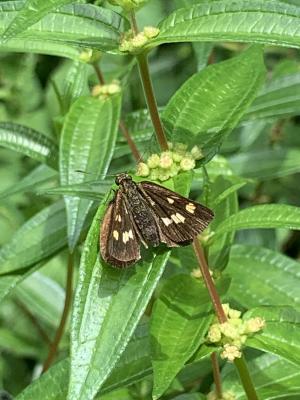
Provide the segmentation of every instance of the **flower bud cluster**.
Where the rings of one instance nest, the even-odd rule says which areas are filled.
[[[192,170],[195,166],[195,161],[203,157],[201,150],[198,146],[194,146],[190,151],[187,150],[188,146],[181,143],[176,143],[173,145],[169,143],[170,151],[165,151],[160,154],[152,154],[148,159],[146,163],[139,163],[137,169],[137,175],[143,177],[148,177],[153,180],[164,181],[177,175],[179,172]]]
[[[133,35],[132,31],[131,30],[126,33],[123,38],[119,47],[120,52],[138,53],[141,48],[151,39],[155,37],[159,34],[159,29],[155,27],[147,26],[149,27],[144,27],[143,31],[139,32],[137,35]]]
[[[117,94],[117,93],[121,92],[121,88],[120,83],[118,80],[113,80],[110,84],[100,85],[95,85],[92,90],[92,96],[95,97],[107,97],[111,95]]]
[[[207,337],[208,342],[224,347],[220,357],[229,361],[233,362],[235,358],[240,358],[242,354],[241,349],[243,345],[246,341],[248,336],[263,329],[265,325],[265,321],[259,317],[252,318],[248,320],[243,321],[241,317],[241,312],[230,308],[228,304],[223,304],[223,309],[228,319],[225,323],[219,323],[216,319],[210,327]]]
[[[119,6],[123,8],[126,11],[134,10],[139,8],[143,6],[144,4],[148,2],[148,0],[109,0],[109,2],[113,5]]]

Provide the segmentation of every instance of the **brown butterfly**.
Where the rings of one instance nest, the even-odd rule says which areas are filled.
[[[106,211],[102,224],[100,235],[100,249],[103,260],[115,267],[122,268],[132,265],[140,259],[140,242],[147,248],[149,244],[155,247],[164,242],[169,247],[185,246],[191,243],[195,237],[205,229],[213,218],[213,212],[208,208],[198,203],[188,199],[162,186],[146,181],[135,183],[128,174],[123,173],[116,176],[116,183],[119,187],[114,198],[110,203]]]

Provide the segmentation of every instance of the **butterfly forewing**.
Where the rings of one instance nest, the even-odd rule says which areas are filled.
[[[103,259],[107,262],[121,268],[129,266],[140,259],[140,243],[135,230],[134,223],[131,218],[131,216],[128,212],[122,190],[118,190],[114,200],[110,203],[103,219],[100,237],[100,249]]]
[[[194,238],[206,228],[213,217],[212,211],[206,207],[198,203],[188,199],[168,189],[150,182],[145,181],[138,184],[141,191],[147,199],[149,204],[156,216],[156,219],[160,229],[161,235],[161,241],[166,243],[170,247],[189,244]]]

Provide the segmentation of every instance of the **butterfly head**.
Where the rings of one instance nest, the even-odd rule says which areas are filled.
[[[123,184],[121,183],[125,181],[130,181],[132,180],[131,176],[126,173],[120,173],[122,174],[118,174],[115,179],[115,183],[118,185],[119,185]]]

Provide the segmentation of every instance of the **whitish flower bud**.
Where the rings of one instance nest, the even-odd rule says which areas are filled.
[[[180,166],[183,171],[187,171],[192,170],[195,166],[195,160],[191,158],[187,157],[185,157],[181,160],[180,165]]]
[[[147,163],[148,165],[151,169],[159,167],[160,162],[160,158],[158,154],[153,154],[148,158]]]
[[[226,359],[229,361],[233,362],[235,358],[240,358],[242,355],[241,351],[234,345],[226,344],[225,343],[223,352],[221,354],[221,358]]]
[[[103,85],[95,85],[92,89],[91,93],[93,97],[97,97],[101,94],[102,86]]]
[[[191,149],[190,153],[192,157],[196,160],[198,160],[204,157],[202,152],[201,148],[197,147],[199,146],[195,146]]]
[[[174,143],[174,151],[178,152],[179,153],[185,153],[188,147],[188,145],[183,143]]]
[[[199,268],[196,268],[192,270],[191,275],[193,277],[197,279],[201,279],[202,277],[202,276],[201,272]]]
[[[171,177],[170,176],[167,170],[160,170],[160,173],[158,177],[158,180],[162,181],[162,182],[167,180]]]
[[[176,163],[180,163],[184,156],[183,154],[173,151],[172,154],[173,159]]]
[[[223,305],[222,303],[222,307],[225,314],[227,317],[229,314],[230,308],[228,303],[224,303]]]
[[[137,49],[142,47],[146,44],[148,40],[142,31],[132,38],[131,43],[134,49]]]
[[[108,87],[108,94],[114,95],[112,94],[120,93],[121,91],[121,87],[119,81],[116,80],[111,83],[112,84],[107,85]]]
[[[155,37],[159,34],[160,30],[158,28],[150,26],[146,27],[144,27],[143,31],[145,36],[147,39],[151,39]]]
[[[161,169],[158,168],[150,170],[150,174],[149,178],[152,180],[156,180],[155,181],[159,180],[160,170]]]
[[[131,40],[125,39],[123,39],[120,44],[119,49],[122,52],[131,52],[133,50],[133,46],[132,45]]]
[[[261,330],[265,327],[265,320],[259,317],[254,317],[256,318],[252,318],[244,322],[244,332],[247,333],[253,333],[257,332]]]
[[[228,314],[229,318],[236,319],[240,318],[241,314],[241,312],[237,310],[231,309],[230,308]]]
[[[235,339],[239,337],[239,330],[235,327],[231,325],[230,321],[227,321],[227,322],[220,324],[220,329],[224,336],[230,339]]]
[[[92,64],[95,63],[101,59],[102,53],[96,50],[90,49],[86,49],[82,51],[79,56],[79,60],[83,62]]]
[[[167,151],[162,153],[161,152],[160,161],[160,167],[164,169],[168,169],[172,166],[173,162],[173,160],[171,152]]]
[[[212,343],[216,343],[220,341],[221,339],[221,335],[220,324],[216,323],[218,324],[215,324],[211,325],[208,332],[208,337],[207,335],[208,340]]]
[[[174,176],[178,175],[178,174],[180,170],[180,166],[177,164],[173,163],[169,170],[170,177],[174,177]]]
[[[147,177],[149,175],[150,171],[148,165],[144,163],[140,162],[137,167],[137,175],[143,177]]]

